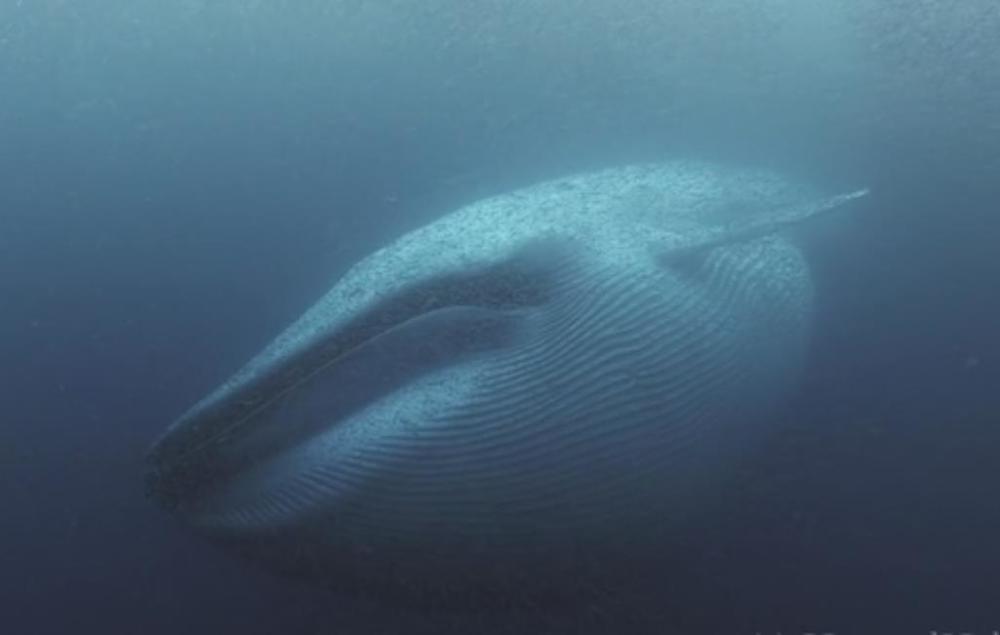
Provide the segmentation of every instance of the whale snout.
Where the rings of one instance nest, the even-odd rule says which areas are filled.
[[[514,344],[533,308],[543,305],[552,293],[558,266],[566,264],[565,248],[549,242],[547,258],[542,259],[540,246],[532,244],[514,250],[509,259],[414,282],[383,296],[341,326],[317,332],[287,357],[278,358],[240,381],[232,382],[181,417],[154,445],[149,454],[146,487],[147,496],[167,510],[180,513],[197,511],[202,500],[223,485],[239,478],[244,472],[308,441],[422,377],[444,368],[480,359]]]

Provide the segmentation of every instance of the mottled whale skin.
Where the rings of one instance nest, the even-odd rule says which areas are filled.
[[[773,409],[794,385],[807,344],[813,289],[805,259],[781,228],[860,195],[829,198],[771,173],[695,162],[620,167],[563,178],[473,203],[396,240],[355,265],[323,298],[237,374],[175,422],[151,450],[148,490],[153,499],[197,530],[275,568],[343,588],[406,596],[503,598],[570,594],[659,567],[672,531],[716,494],[722,477],[767,434]]]

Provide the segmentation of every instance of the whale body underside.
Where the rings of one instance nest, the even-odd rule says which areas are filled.
[[[806,262],[784,228],[859,197],[863,192],[827,198],[771,173],[693,162],[621,167],[563,178],[473,203],[394,241],[358,263],[315,305],[232,378],[176,421],[152,448],[147,486],[151,498],[198,531],[272,567],[345,589],[428,597],[561,596],[655,571],[672,532],[717,492],[721,477],[767,433],[772,411],[795,383],[807,342],[813,290]]]

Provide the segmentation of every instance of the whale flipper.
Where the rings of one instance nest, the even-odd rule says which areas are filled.
[[[822,216],[831,211],[841,208],[850,202],[868,196],[869,190],[865,188],[856,191],[781,209],[769,214],[754,214],[752,219],[736,221],[708,233],[703,237],[688,243],[661,250],[657,257],[663,265],[682,272],[694,272],[701,266],[711,251],[718,247],[746,242],[774,234]]]

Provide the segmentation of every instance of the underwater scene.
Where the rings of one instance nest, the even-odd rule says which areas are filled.
[[[997,635],[1000,631],[1000,149],[1000,2],[979,0],[0,0],[0,502],[0,631],[14,635],[85,633],[513,635]]]

